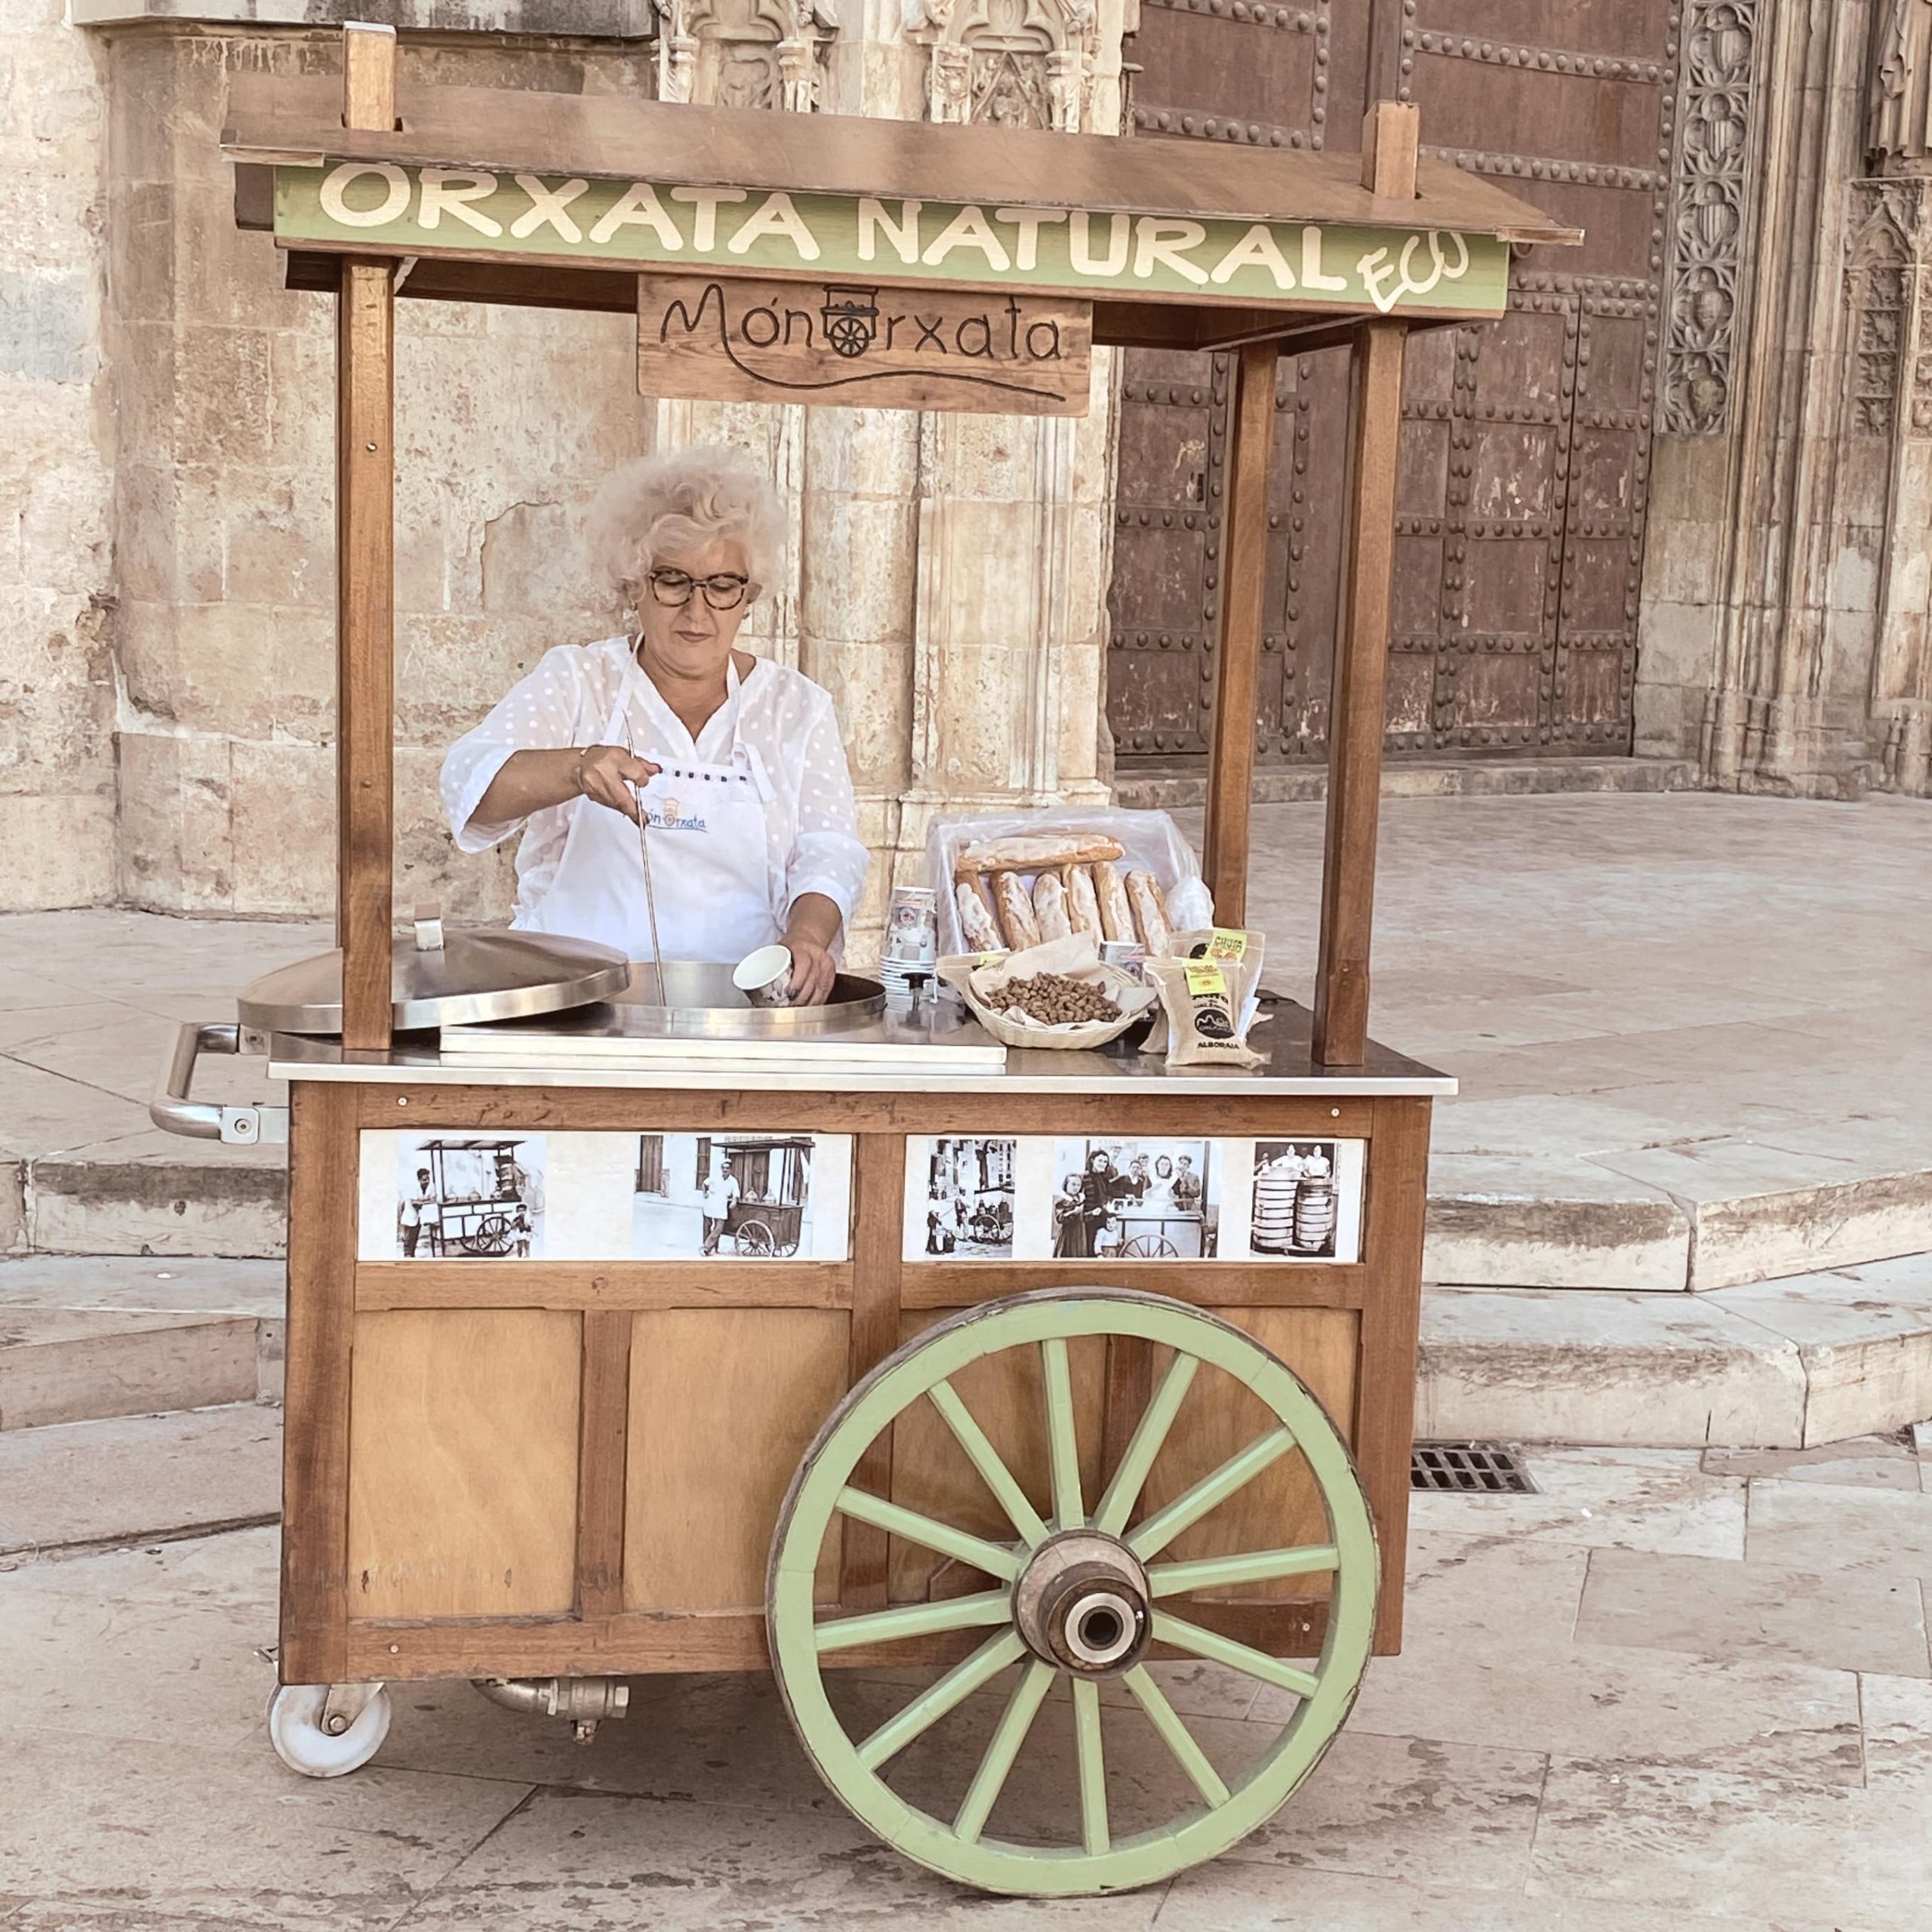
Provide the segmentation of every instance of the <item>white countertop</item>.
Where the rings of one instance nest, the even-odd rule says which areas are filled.
[[[436,1035],[408,1035],[386,1052],[346,1054],[337,1041],[275,1035],[269,1047],[270,1074],[281,1078],[395,1084],[573,1087],[689,1091],[755,1088],[774,1091],[931,1092],[997,1088],[1015,1094],[1183,1093],[1191,1095],[1451,1096],[1457,1091],[1454,1078],[1371,1041],[1361,1067],[1327,1069],[1313,1064],[1309,1047],[1311,1014],[1298,1004],[1266,997],[1249,1043],[1268,1058],[1259,1068],[1167,1067],[1160,1056],[1118,1051],[1008,1050],[1003,1066],[992,1063],[998,1044],[952,1001],[912,1017],[894,1012],[844,1033],[814,1036],[790,1054],[778,1042],[648,1038],[625,1005],[605,1004],[546,1020],[464,1030],[460,1048],[444,1052]],[[490,1051],[491,1036],[501,1037],[501,1052]]]

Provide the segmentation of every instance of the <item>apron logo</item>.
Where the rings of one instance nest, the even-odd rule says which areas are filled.
[[[657,801],[647,801],[647,816],[652,829],[663,831],[707,832],[709,826],[703,814],[682,815],[681,801],[674,795],[667,795]]]

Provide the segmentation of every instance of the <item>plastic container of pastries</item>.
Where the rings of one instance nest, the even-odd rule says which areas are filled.
[[[1011,1048],[1078,1050],[1099,1048],[1120,1037],[1155,1004],[1158,994],[1128,974],[1101,961],[1091,941],[1077,934],[986,961],[976,954],[940,958],[936,968],[939,978],[956,989],[976,1019],[992,1036]],[[998,989],[1009,980],[1031,978],[1044,973],[1086,981],[1106,993],[1121,1009],[1118,1020],[1048,1025],[1027,1018],[1014,1019],[998,999]]]
[[[941,892],[940,944],[942,953],[1024,949],[1069,933],[1091,937],[1097,949],[1108,940],[1137,942],[1151,958],[1170,955],[1177,933],[1212,921],[1212,906],[1192,851],[1165,813],[1094,809],[937,820],[928,832],[928,861],[931,881]]]

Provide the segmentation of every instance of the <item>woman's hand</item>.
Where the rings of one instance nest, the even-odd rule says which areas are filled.
[[[788,931],[783,941],[792,955],[793,971],[789,986],[793,1004],[815,1005],[826,1003],[836,975],[836,964],[829,949],[813,938]]]
[[[640,820],[640,808],[633,787],[644,786],[657,774],[661,767],[616,746],[601,744],[586,747],[577,755],[577,783],[583,795],[637,822]]]
[[[792,952],[795,964],[789,987],[793,1004],[823,1004],[832,989],[837,969],[831,949],[837,940],[843,919],[835,902],[823,894],[808,892],[801,895],[791,908],[782,942]]]

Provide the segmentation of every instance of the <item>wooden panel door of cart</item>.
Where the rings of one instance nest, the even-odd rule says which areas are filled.
[[[1534,193],[1550,212],[1586,229],[1582,251],[1528,250],[1515,268],[1509,316],[1500,325],[1415,334],[1410,341],[1388,706],[1388,749],[1409,753],[1577,755],[1629,752],[1653,379],[1675,79],[1669,0],[1549,0],[1526,44],[1524,11],[1502,0],[1376,0],[1374,6],[1208,8],[1200,0],[1143,0],[1134,135],[1310,148],[1355,146],[1364,100],[1379,93],[1420,103],[1427,150]],[[1123,768],[1204,760],[1214,703],[1229,432],[1229,357],[1127,352],[1121,414],[1107,712]],[[1281,362],[1257,755],[1278,764],[1323,756],[1342,542],[1347,356],[1334,351]]]

